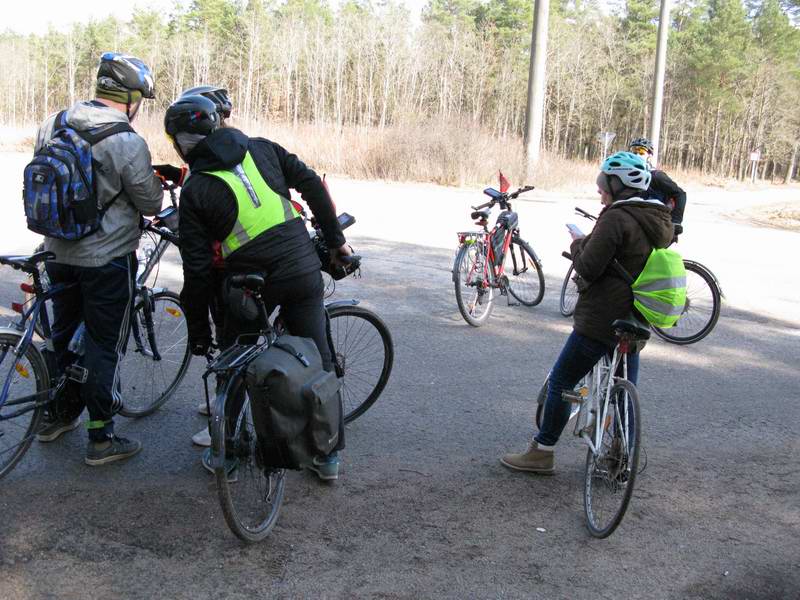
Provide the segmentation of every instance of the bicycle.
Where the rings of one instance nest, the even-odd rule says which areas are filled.
[[[0,373],[6,373],[0,393],[0,479],[11,471],[29,448],[40,427],[45,410],[49,408],[70,379],[82,385],[87,379],[87,371],[76,362],[66,368],[64,374],[54,379],[50,374],[58,372],[52,347],[49,315],[45,309],[45,303],[54,296],[72,285],[61,284],[44,287],[40,275],[40,267],[43,262],[55,258],[54,253],[45,251],[28,256],[0,256],[0,264],[28,273],[32,283],[21,283],[20,289],[33,297],[29,308],[25,308],[28,303],[12,303],[12,309],[20,315],[20,320],[7,327],[0,327]],[[32,339],[39,322],[45,350],[40,350]],[[71,344],[77,339],[74,335]]]
[[[708,268],[696,261],[684,259],[687,279],[686,301],[680,318],[674,327],[667,329],[652,327],[653,331],[665,341],[680,345],[692,344],[704,338],[712,331],[720,316],[722,299],[724,295],[718,280]],[[578,291],[574,269],[571,263],[561,287],[560,302],[560,313],[567,318],[573,315],[577,301]],[[597,220],[596,216],[575,206],[576,214],[593,221]]]
[[[231,276],[231,286],[244,288],[257,300],[262,328],[255,344],[236,343],[210,362],[203,378],[210,416],[210,431],[212,442],[211,464],[215,471],[219,498],[227,525],[236,536],[247,542],[260,541],[268,535],[277,520],[283,498],[285,472],[281,469],[267,469],[260,462],[260,453],[253,423],[250,399],[244,383],[244,375],[248,366],[284,329],[279,317],[271,328],[261,294],[264,283],[263,277],[254,274]],[[335,372],[342,381],[342,395],[345,423],[352,422],[370,408],[385,387],[393,365],[393,343],[388,329],[379,317],[367,309],[357,306],[357,299],[326,304],[329,317],[328,336]],[[354,396],[363,399],[354,406],[347,403],[349,385],[354,379],[372,389],[366,396],[361,392]],[[350,317],[361,322],[356,331],[350,331],[348,324],[332,325],[340,317]],[[217,376],[217,394],[212,405],[208,391],[208,377],[213,374]],[[371,384],[363,360],[379,366],[376,382]],[[373,346],[364,342],[369,333],[364,327],[372,327],[379,341]],[[228,408],[231,398],[243,398],[234,416]],[[357,352],[347,345],[352,341]],[[351,257],[356,265],[360,257]],[[382,357],[374,358],[382,350]]]
[[[483,231],[458,232],[459,245],[453,267],[452,276],[458,308],[462,316],[468,324],[479,328],[491,314],[494,303],[494,290],[498,290],[501,295],[509,295],[525,306],[534,306],[540,303],[544,295],[545,283],[540,260],[530,245],[520,237],[517,213],[513,212],[510,201],[515,199],[522,193],[532,190],[534,186],[525,186],[510,194],[489,187],[483,192],[491,198],[489,202],[472,208],[471,217]],[[489,232],[488,219],[491,209],[495,204],[499,204],[502,210],[493,229]],[[507,266],[511,267],[509,274]]]
[[[612,325],[618,337],[618,342],[612,353],[603,357],[572,392],[563,391],[562,398],[571,404],[570,421],[575,421],[573,433],[587,444],[584,479],[584,510],[590,535],[599,538],[608,537],[619,526],[630,502],[639,463],[641,437],[640,404],[639,395],[635,385],[627,379],[627,354],[633,351],[640,351],[651,335],[646,326],[632,319],[616,320]],[[549,374],[537,397],[536,423],[540,430],[549,383]]]

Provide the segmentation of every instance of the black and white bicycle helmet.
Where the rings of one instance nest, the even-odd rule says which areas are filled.
[[[224,119],[230,118],[233,106],[226,89],[218,86],[208,85],[200,85],[185,90],[179,95],[182,97],[196,95],[200,95],[207,98],[213,102],[219,115]]]

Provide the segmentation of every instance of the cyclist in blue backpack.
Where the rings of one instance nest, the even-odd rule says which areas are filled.
[[[611,267],[615,258],[634,279],[642,272],[653,249],[669,246],[673,233],[669,210],[659,200],[643,198],[652,177],[643,158],[628,152],[619,152],[605,160],[596,181],[603,206],[593,230],[588,236],[574,233],[570,250],[576,273],[584,280],[574,314],[573,329],[549,375],[548,390],[541,426],[525,452],[505,454],[500,460],[503,465],[514,470],[548,474],[554,471],[554,447],[569,419],[569,405],[562,398],[563,390],[572,390],[603,356],[613,350],[617,342],[612,326],[614,320],[627,318],[634,310],[632,286]],[[628,362],[628,379],[635,383],[638,371],[638,354],[630,354]]]
[[[88,195],[95,213],[92,223],[72,231],[49,230],[29,214],[29,227],[45,235],[45,249],[55,254],[55,259],[45,264],[52,284],[74,284],[53,298],[53,343],[59,366],[63,368],[74,362],[75,356],[69,349],[69,343],[81,322],[85,322],[83,366],[88,379],[79,386],[73,382],[37,436],[40,442],[51,442],[77,426],[84,406],[89,412],[86,464],[95,466],[130,457],[141,449],[141,443],[114,435],[113,415],[121,408],[120,362],[127,345],[136,270],[136,251],[141,233],[139,227],[141,215],[155,215],[162,207],[163,193],[160,179],[155,175],[146,143],[130,126],[144,99],[154,99],[154,82],[149,68],[138,58],[107,51],[101,56],[97,75],[95,100],[81,102],[47,119],[39,128],[36,139],[35,157],[53,157],[65,139],[71,139],[82,148],[90,148],[88,158],[81,161],[89,172],[80,177],[90,182]],[[30,181],[26,171],[26,187],[33,188],[46,179],[40,174]],[[71,211],[70,207],[59,204],[55,210]]]

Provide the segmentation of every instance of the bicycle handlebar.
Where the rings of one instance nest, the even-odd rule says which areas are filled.
[[[572,260],[572,256],[569,252],[565,251],[560,254],[563,256],[563,257],[569,260]]]
[[[500,197],[493,198],[489,201],[483,204],[476,206],[470,206],[474,210],[480,210],[484,208],[492,208],[498,201],[502,206],[510,200],[515,199],[521,194],[535,189],[535,186],[530,185],[528,186],[524,186],[511,193],[502,193]]]
[[[578,207],[575,207],[574,209],[576,213],[590,220],[597,220],[596,216]]]

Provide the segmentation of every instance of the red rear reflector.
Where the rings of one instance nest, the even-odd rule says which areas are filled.
[[[24,310],[23,304],[14,302],[11,305],[12,310],[17,313],[22,314],[23,314]]]
[[[30,284],[26,283],[22,283],[21,285],[20,283],[20,289],[24,292],[30,294],[34,294],[35,292],[34,286]]]

